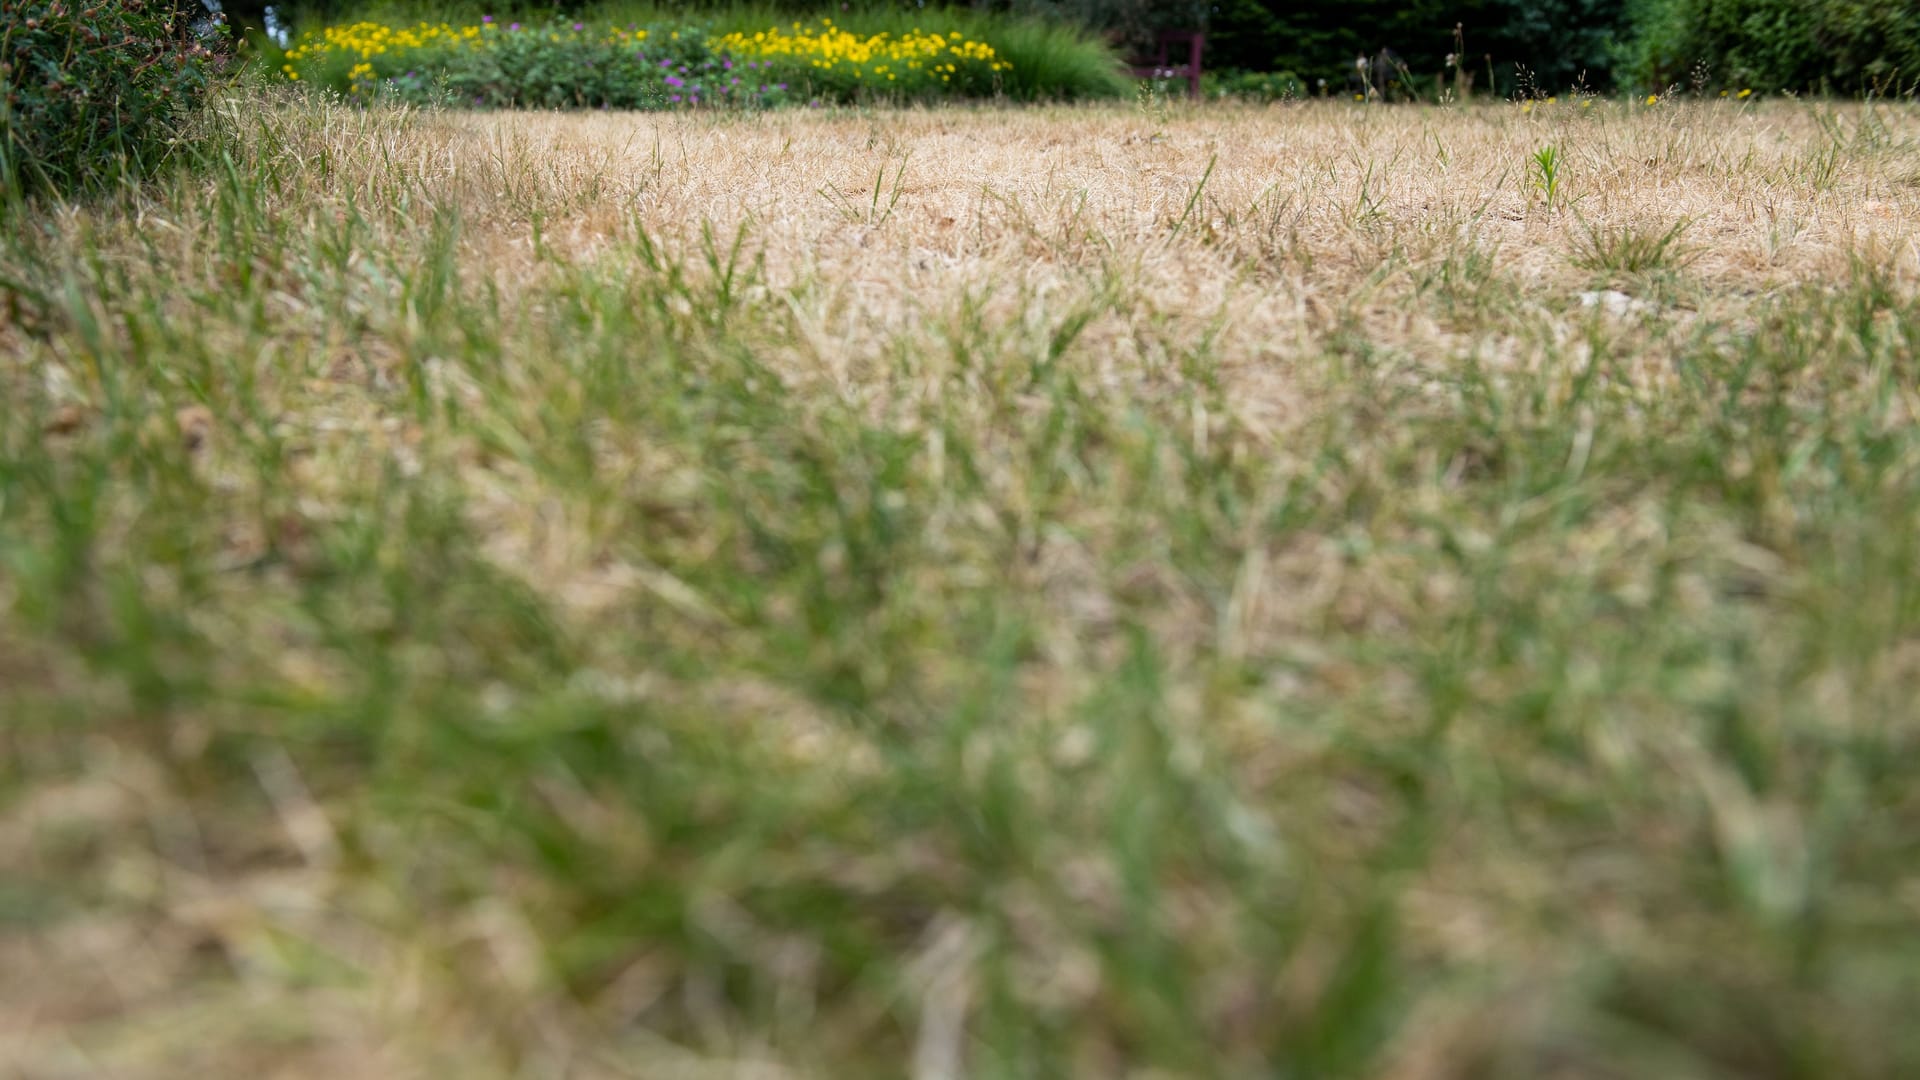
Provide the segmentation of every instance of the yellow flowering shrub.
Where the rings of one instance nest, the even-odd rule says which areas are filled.
[[[858,34],[836,26],[830,18],[815,24],[797,23],[764,31],[728,33],[713,40],[716,50],[732,56],[769,64],[797,86],[820,96],[842,98],[871,93],[904,96],[978,95],[994,92],[1000,74],[1012,68],[988,43],[968,39],[958,31]]]

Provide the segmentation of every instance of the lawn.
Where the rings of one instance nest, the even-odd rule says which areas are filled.
[[[0,1072],[28,1077],[683,1076],[1899,1077],[1920,1071],[1920,306],[1920,112],[1914,106],[1740,101],[1388,107],[1344,103],[598,114],[408,112],[291,98],[228,102],[219,164],[77,209],[31,211],[0,239]]]

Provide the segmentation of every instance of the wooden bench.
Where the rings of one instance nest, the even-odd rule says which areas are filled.
[[[1202,53],[1205,35],[1198,31],[1164,31],[1157,34],[1154,55],[1150,58],[1129,60],[1126,67],[1134,77],[1150,79],[1184,79],[1187,83],[1190,97],[1197,99],[1201,96]]]

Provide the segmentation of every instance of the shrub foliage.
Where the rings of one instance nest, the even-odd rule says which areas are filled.
[[[1911,94],[1920,83],[1920,10],[1910,4],[1862,2],[1858,0],[1647,0],[1634,13],[1638,33],[1626,60],[1633,79],[1648,86],[1695,82],[1767,90],[1853,94],[1868,92]]]
[[[188,120],[222,66],[217,35],[203,25],[198,31],[180,8],[155,0],[0,0],[0,73],[6,95],[0,102],[0,180],[9,201],[25,193],[82,193],[121,178],[147,175],[171,156]]]

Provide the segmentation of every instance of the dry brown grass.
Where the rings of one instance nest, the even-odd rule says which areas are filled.
[[[575,259],[616,251],[639,224],[690,250],[702,222],[724,239],[746,224],[775,291],[806,283],[813,294],[790,370],[855,380],[895,336],[991,285],[1004,296],[1047,294],[1061,311],[1086,298],[1089,271],[1113,270],[1143,308],[1184,327],[1183,342],[1214,332],[1214,352],[1241,362],[1297,356],[1354,314],[1373,340],[1447,354],[1478,327],[1427,324],[1392,313],[1412,274],[1477,247],[1526,302],[1562,309],[1591,276],[1571,264],[1585,227],[1661,231],[1687,220],[1685,243],[1699,250],[1684,310],[1715,317],[1777,287],[1843,276],[1854,253],[1876,254],[1911,281],[1920,184],[1910,152],[1883,154],[1876,167],[1820,171],[1830,137],[1819,121],[1880,125],[1890,146],[1913,137],[1905,111],[1814,107],[1580,109],[1567,104],[1525,115],[1507,107],[1462,112],[1312,107],[1143,114],[1137,111],[924,112],[818,116],[792,112],[717,120],[593,115],[427,117],[370,145],[346,126],[329,149],[345,163],[370,162],[376,151],[438,205],[454,206],[474,230],[462,262],[509,286],[531,271],[530,217],[541,218],[544,243]],[[1544,209],[1528,177],[1528,156],[1545,144],[1562,150],[1566,211]],[[1106,319],[1088,331],[1117,366],[1138,369],[1128,328]],[[878,225],[868,222],[877,176],[885,212],[900,169],[899,201]]]
[[[1675,324],[1743,325],[1750,307],[1786,287],[1846,279],[1859,258],[1880,262],[1905,291],[1920,274],[1920,165],[1911,110],[1818,105],[1621,107],[1605,104],[1456,111],[1345,107],[936,111],[726,116],[442,114],[311,126],[285,149],[305,159],[337,162],[318,193],[299,175],[279,212],[318,221],[351,203],[393,213],[375,236],[403,250],[435,211],[459,216],[461,272],[512,297],[560,263],[631,263],[635,230],[647,231],[674,258],[698,263],[702,229],[723,249],[744,228],[746,258],[765,260],[757,295],[779,297],[792,319],[754,344],[801,393],[818,386],[886,415],[943,392],[960,313],[1012,338],[1041,339],[1070,312],[1094,313],[1076,340],[1093,382],[1132,394],[1180,383],[1176,357],[1203,351],[1214,362],[1230,417],[1196,416],[1195,425],[1246,432],[1248,453],[1268,450],[1313,409],[1327,343],[1345,334],[1418,364],[1448,366],[1466,349],[1497,365],[1527,366],[1578,338],[1591,316],[1578,294],[1622,284],[1658,313],[1627,333],[1647,376],[1662,378]],[[491,536],[505,565],[526,568],[536,586],[594,605],[610,575],[590,544],[549,520],[533,538],[523,511],[548,497],[488,473],[482,502],[499,511]],[[1576,256],[1592,238],[1630,230],[1657,236],[1684,222],[1685,275],[1596,276]],[[1563,154],[1561,207],[1544,206],[1527,161],[1546,144]],[[381,368],[405,337],[381,334],[354,360]],[[930,346],[908,380],[894,377],[901,342]],[[1275,606],[1248,595],[1241,619]]]
[[[1783,301],[1873,282],[1899,305],[1920,294],[1920,113],[1896,106],[1569,103],[1535,108],[1112,108],[687,116],[399,114],[292,105],[235,136],[246,182],[197,179],[108,206],[43,215],[6,259],[55,277],[14,297],[0,340],[7,462],[59,492],[100,462],[94,570],[47,571],[70,538],[22,485],[18,556],[0,576],[0,700],[37,719],[8,736],[0,852],[59,913],[0,923],[0,1072],[15,1076],[668,1075],[883,1072],[982,1060],[1016,1022],[982,1012],[1004,990],[1045,1029],[1043,1060],[1075,1072],[1255,1070],[1350,1022],[1325,1002],[1368,936],[1360,909],[1392,893],[1397,1023],[1351,1020],[1370,1048],[1305,1068],[1414,1077],[1602,1066],[1618,1030],[1576,986],[1593,957],[1677,986],[1785,986],[1772,944],[1745,952],[1828,791],[1811,765],[1764,792],[1719,757],[1709,698],[1766,715],[1765,742],[1808,715],[1886,719],[1916,682],[1903,614],[1873,623],[1857,668],[1808,644],[1851,616],[1831,490],[1904,490],[1836,467],[1831,484],[1773,467],[1761,420],[1730,412],[1711,479],[1657,457],[1719,417],[1687,372],[1792,337]],[[591,763],[650,750],[627,732],[577,760],[531,739],[470,768],[411,727],[538,715],[561,743],[581,702],[740,749],[741,773],[665,808]],[[1024,861],[972,858],[966,830],[846,825],[924,796],[939,731],[1005,673],[981,714],[1014,719],[952,749],[953,807],[1008,798],[1032,838]],[[584,884],[606,865],[688,888],[684,937],[588,934],[618,899]],[[1851,1036],[1908,1000],[1863,979],[1805,1038],[1863,1076],[1904,1058]],[[1866,397],[1867,375],[1800,373],[1783,396],[1858,406],[1879,438],[1915,421],[1911,393]],[[1689,1013],[1638,1062],[1740,1071],[1734,1035]],[[1103,736],[1143,647],[1155,657],[1153,765]],[[449,813],[395,813],[418,790],[505,833],[532,817],[579,881]],[[1898,311],[1869,309],[1854,332],[1863,372],[1912,362]],[[763,891],[705,862],[751,821],[764,828]],[[119,566],[160,613],[139,654],[104,583]],[[1289,869],[1245,870],[1210,847],[1272,832]],[[1307,928],[1276,974],[1261,920],[1284,900]],[[1688,875],[1716,850],[1749,914],[1732,917]],[[1676,243],[1637,268],[1608,266],[1614,244],[1681,226]],[[787,885],[822,908],[844,935],[821,934],[765,893]],[[997,638],[967,620],[985,604],[1023,626],[1001,672]],[[1551,206],[1527,166],[1545,145],[1564,161]],[[1153,1003],[1151,985],[1177,967],[1193,1016]],[[1141,824],[1124,811],[1152,783],[1177,793]],[[733,239],[740,237],[739,298],[715,310]],[[1563,805],[1606,808],[1554,844]],[[442,569],[475,595],[407,591]],[[1126,906],[1138,874],[1156,888],[1151,918]],[[645,394],[719,402],[683,419]],[[593,380],[658,363],[682,379]],[[1169,948],[1141,969],[1114,938]],[[1603,289],[1631,298],[1617,315],[1579,300]],[[825,849],[790,841],[766,820],[803,824]],[[1791,1013],[1798,988],[1735,1022]],[[1657,651],[1678,626],[1713,646]],[[1536,490],[1533,450],[1567,489]],[[1611,397],[1579,397],[1603,359]],[[1127,830],[1178,838],[1141,856]],[[1434,819],[1408,857],[1409,814]],[[501,615],[508,582],[533,598]]]

